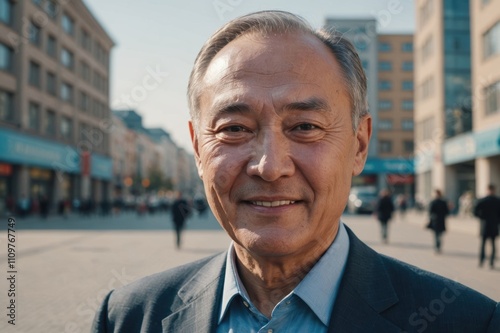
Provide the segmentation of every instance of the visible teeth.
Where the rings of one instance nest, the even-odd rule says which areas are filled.
[[[252,201],[252,204],[259,206],[270,207],[274,207],[288,205],[295,203],[295,201],[286,200],[283,200],[279,201]]]

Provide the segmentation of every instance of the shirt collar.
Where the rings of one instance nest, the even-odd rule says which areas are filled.
[[[324,254],[294,290],[293,293],[302,299],[322,322],[327,327],[328,323],[333,308],[348,256],[349,248],[349,238],[346,230],[342,222],[340,222],[337,236]],[[234,245],[231,243],[226,259],[226,265],[221,308],[219,318],[219,324],[228,310],[231,302],[235,296],[240,295],[251,304],[247,292],[240,279],[236,267]]]

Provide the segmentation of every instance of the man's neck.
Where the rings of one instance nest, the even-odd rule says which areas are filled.
[[[303,279],[326,251],[333,241],[338,231],[338,228],[329,242],[323,242],[316,248],[310,251],[308,255],[294,256],[287,258],[272,259],[266,258],[257,258],[240,246],[235,243],[236,263],[239,276],[252,302],[259,311],[268,318],[270,318],[272,311],[276,305],[294,289]]]

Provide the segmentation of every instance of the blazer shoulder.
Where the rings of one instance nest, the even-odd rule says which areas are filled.
[[[220,276],[224,266],[226,254],[222,253],[142,278],[130,284],[110,292],[104,300],[94,320],[94,332],[126,332],[145,331],[152,332],[161,331],[161,320],[171,314],[202,293],[207,288],[214,283],[220,283]],[[106,327],[106,329],[96,329],[96,327]]]

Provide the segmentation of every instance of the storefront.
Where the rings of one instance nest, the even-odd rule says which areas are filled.
[[[408,197],[413,197],[414,193],[414,160],[405,158],[397,159],[369,158],[366,163],[363,172],[358,176],[353,178],[353,186],[363,186],[372,185],[376,186],[378,190],[385,188],[390,189],[393,194],[404,194]]]
[[[3,129],[0,133],[0,196],[2,192],[14,194],[17,200],[23,193],[33,198],[37,198],[43,195],[48,197],[52,207],[61,200],[81,198],[82,194],[82,180],[81,157],[79,153],[74,147],[53,142]],[[90,176],[96,190],[90,194],[100,199],[109,195],[108,185],[112,177],[111,158],[96,154],[91,154]]]

